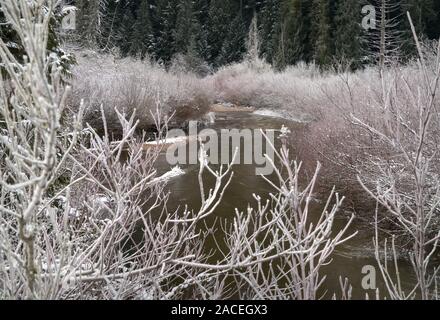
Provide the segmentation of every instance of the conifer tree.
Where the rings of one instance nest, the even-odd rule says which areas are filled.
[[[216,60],[216,65],[219,66],[228,64],[239,61],[242,59],[246,51],[246,29],[244,23],[242,19],[241,14],[237,14],[237,16],[229,23],[229,27],[227,32],[227,36],[224,38],[220,54],[219,55]]]
[[[229,30],[230,18],[228,14],[231,11],[227,10],[230,8],[228,3],[222,0],[211,0],[206,23],[207,27],[207,35],[208,51],[207,58],[208,62],[215,65],[218,63],[220,54],[221,54],[223,46]]]
[[[76,4],[77,10],[76,21],[79,38],[79,42],[89,47],[97,47],[102,38],[102,26],[104,15],[106,11],[107,2],[104,0],[77,0]]]
[[[125,54],[135,55],[144,58],[147,54],[157,60],[164,61],[167,65],[176,54],[188,55],[207,62],[214,67],[240,60],[245,52],[246,39],[254,12],[259,15],[258,27],[261,38],[260,53],[267,61],[280,68],[303,61],[308,62],[314,61],[321,66],[327,66],[336,61],[350,61],[353,68],[361,67],[365,55],[382,66],[389,61],[395,61],[400,53],[403,57],[414,51],[414,44],[406,16],[406,11],[410,11],[421,40],[425,37],[436,40],[440,35],[440,1],[431,0],[169,0],[72,0],[79,10],[77,20],[79,39],[82,44],[106,50],[117,47]],[[361,28],[361,9],[364,4],[372,4],[376,6],[377,20],[377,29],[366,32]],[[2,26],[0,30],[6,38],[7,27]]]
[[[131,41],[130,54],[135,56],[139,55],[142,59],[146,57],[147,53],[151,52],[153,43],[153,38],[152,27],[150,17],[150,7],[149,0],[142,0],[136,12],[136,18],[133,27],[133,32],[131,36]]]
[[[132,47],[135,45],[133,36],[135,35],[135,31],[134,26],[135,16],[129,3],[127,3],[124,11],[123,11],[121,23],[118,37],[119,47],[123,56],[126,56],[132,54]]]
[[[312,35],[314,50],[313,58],[318,65],[322,67],[330,65],[332,54],[331,24],[330,13],[329,0],[313,0],[312,25]]]
[[[431,35],[432,31],[432,26],[435,26],[439,12],[435,10],[435,4],[433,0],[403,0],[402,5],[402,21],[401,25],[403,42],[402,47],[403,53],[409,58],[416,54],[416,49],[409,21],[406,13],[409,12],[418,36],[423,40],[427,36]]]
[[[404,0],[402,6],[404,11],[408,11],[410,13],[417,32],[422,33],[426,33],[428,28],[431,24],[435,23],[438,13],[435,9],[434,0]],[[409,23],[406,22],[406,14],[405,16],[405,26],[409,26]]]
[[[208,35],[207,31],[206,26],[201,24],[197,19],[193,25],[193,30],[190,42],[190,48],[192,53],[204,61],[208,62],[210,55],[210,49],[208,43]]]
[[[176,6],[177,0],[162,0],[158,2],[156,10],[156,32],[154,44],[155,44],[155,50],[154,50],[157,60],[163,61],[166,64],[168,64],[175,53],[175,49],[174,42],[176,19],[177,15]]]
[[[350,63],[353,69],[358,68],[362,62],[362,38],[361,15],[361,2],[349,0],[339,0],[336,6],[334,24],[335,58],[339,61],[345,60]]]
[[[259,28],[262,40],[261,45],[261,53],[268,62],[273,63],[275,54],[277,50],[280,37],[281,23],[280,0],[264,0],[260,15],[259,24]]]
[[[177,5],[177,12],[176,23],[173,36],[174,40],[174,53],[187,53],[189,45],[191,40],[193,29],[194,20],[192,2],[191,0],[181,0]]]
[[[288,65],[293,65],[300,61],[310,61],[311,56],[310,43],[310,3],[306,0],[283,0],[281,8],[282,15],[280,29],[280,41],[279,39],[275,63],[278,68],[283,68]]]
[[[193,0],[193,22],[189,49],[192,54],[203,60],[207,62],[209,57],[210,52],[208,42],[208,30],[207,25],[209,5],[205,0]]]
[[[258,21],[256,13],[254,13],[254,16],[250,25],[249,30],[249,31],[246,43],[247,55],[247,59],[252,62],[255,62],[259,60],[260,56],[260,50],[261,46],[260,43],[260,39],[258,27]]]
[[[401,56],[401,51],[404,41],[404,34],[401,28],[402,22],[401,9],[402,1],[380,0],[376,0],[375,3],[377,15],[377,31],[372,33],[368,40],[372,58],[378,63],[380,70],[383,70],[386,64],[394,62],[399,60]]]

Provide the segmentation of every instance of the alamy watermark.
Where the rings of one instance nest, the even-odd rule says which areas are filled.
[[[61,26],[62,30],[68,31],[71,30],[76,30],[76,11],[77,11],[76,7],[72,6],[64,6],[61,10],[62,17],[61,22]]]
[[[376,284],[377,275],[376,268],[373,266],[369,265],[365,265],[362,269],[362,274],[364,275],[362,279],[361,285],[364,290],[376,290],[377,288],[377,282]]]
[[[255,175],[269,175],[273,173],[274,169],[273,165],[275,140],[275,130],[247,129],[223,129],[219,130],[209,129],[198,130],[198,121],[190,121],[189,126],[188,135],[181,129],[177,129],[169,130],[165,143],[170,145],[167,147],[166,156],[167,162],[171,165],[194,165],[198,164],[199,158],[199,143],[203,143],[207,162],[214,165],[220,164],[227,165],[233,161],[233,164],[255,165]],[[186,143],[178,143],[178,141],[183,141]],[[289,130],[283,127],[284,131]]]
[[[369,30],[375,30],[376,28],[376,24],[377,18],[376,13],[376,9],[374,5],[365,5],[362,9],[362,13],[364,16],[362,20],[362,28],[368,31]]]

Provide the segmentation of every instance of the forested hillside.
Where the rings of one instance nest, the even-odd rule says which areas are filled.
[[[207,62],[211,66],[216,67],[241,60],[246,50],[246,40],[252,18],[257,15],[259,34],[261,41],[260,54],[269,62],[280,68],[302,61],[309,62],[315,61],[319,66],[328,66],[336,61],[349,60],[356,66],[371,60],[378,48],[372,39],[380,38],[379,33],[382,26],[386,27],[387,34],[398,36],[399,44],[407,52],[414,51],[412,39],[406,17],[406,10],[411,13],[415,21],[417,32],[427,38],[434,39],[440,36],[440,2],[433,0],[297,0],[72,0],[78,8],[78,20],[79,38],[84,45],[97,47],[101,49],[119,48],[123,56],[148,56],[167,64],[178,54]],[[361,9],[366,5],[374,5],[376,9],[376,29],[365,31],[360,24],[365,16]],[[386,25],[381,23],[382,2],[384,2]]]

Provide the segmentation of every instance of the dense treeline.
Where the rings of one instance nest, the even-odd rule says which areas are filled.
[[[350,61],[356,66],[370,59],[380,48],[372,42],[380,38],[380,28],[383,27],[390,36],[385,45],[389,42],[398,41],[406,55],[413,50],[406,11],[412,14],[418,33],[429,39],[439,38],[440,32],[440,2],[435,0],[238,0],[73,0],[79,10],[78,17],[79,39],[88,46],[97,46],[102,49],[119,48],[122,55],[128,55],[144,57],[147,55],[166,64],[170,63],[175,56],[179,54],[197,61],[205,61],[211,66],[216,67],[240,60],[246,51],[246,40],[250,24],[255,14],[258,19],[261,55],[269,62],[280,68],[302,61],[315,62],[321,66],[327,66],[337,61],[345,60]],[[364,15],[361,8],[370,4],[377,8],[376,17],[377,29],[366,32],[361,25]],[[381,8],[385,8],[386,25],[382,23]],[[398,40],[393,37],[398,34]]]

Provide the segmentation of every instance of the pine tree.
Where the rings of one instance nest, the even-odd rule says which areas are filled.
[[[228,14],[230,11],[229,3],[227,1],[219,0],[211,0],[206,23],[207,29],[207,38],[208,48],[207,61],[212,64],[216,66],[219,60],[219,57],[222,51],[226,37],[228,34],[230,21],[230,17]]]
[[[191,40],[193,29],[194,20],[192,2],[191,0],[180,0],[177,6],[177,13],[176,24],[173,35],[174,41],[174,53],[186,53],[188,49]]]
[[[438,11],[435,10],[435,4],[433,0],[403,0],[402,6],[402,15],[403,23],[401,24],[403,41],[402,50],[405,56],[409,58],[416,54],[417,51],[410,24],[406,14],[409,12],[417,33],[422,40],[424,37],[432,35],[432,31],[430,28],[435,25],[437,19]]]
[[[312,31],[313,29],[312,35],[314,50],[313,58],[318,65],[322,67],[330,65],[333,50],[332,49],[331,28],[330,13],[329,0],[313,0],[313,7],[314,9],[312,14],[313,20]]]
[[[244,23],[242,19],[241,14],[238,14],[229,24],[227,35],[223,41],[221,51],[219,55],[216,60],[216,65],[219,66],[228,64],[242,60],[243,57],[246,51],[246,29]]]
[[[128,4],[124,11],[122,16],[122,20],[119,31],[119,42],[118,40],[119,47],[123,56],[127,56],[132,54],[131,50],[134,45],[134,41],[133,36],[135,34],[134,25],[135,17],[133,13],[129,3]]]
[[[204,0],[194,0],[193,5],[193,15],[194,17],[192,29],[192,33],[190,47],[191,51],[199,58],[206,62],[209,60],[210,50],[208,43],[208,30],[207,25],[209,8],[209,4]]]
[[[434,0],[404,0],[402,6],[404,11],[408,11],[411,15],[414,24],[417,32],[422,33],[426,33],[428,28],[431,24],[435,23],[437,16],[438,12],[435,11],[435,7]],[[410,26],[406,21],[405,26]],[[406,20],[406,14],[403,18]]]
[[[101,30],[101,39],[99,47],[105,51],[107,51],[113,48],[118,47],[122,38],[121,32],[122,26],[122,19],[126,0],[106,0],[106,5],[105,9],[102,13]]]
[[[77,10],[77,27],[79,38],[79,42],[88,47],[97,47],[101,40],[102,32],[102,23],[106,8],[107,3],[103,0],[77,0],[76,4]]]
[[[401,13],[402,5],[401,1],[381,0],[376,0],[376,10],[378,14],[378,31],[374,33],[370,40],[370,48],[372,48],[373,57],[379,65],[380,70],[383,70],[386,64],[398,61],[401,57],[401,51],[404,41],[403,34],[401,29],[402,19]]]
[[[278,43],[278,47],[276,56],[275,63],[278,68],[283,68],[288,65],[293,65],[300,61],[304,61],[307,62],[311,60],[310,35],[310,3],[306,0],[283,0],[281,8],[282,14],[280,28],[280,39]]]
[[[81,0],[74,0],[80,12],[77,16],[79,39],[83,43],[106,50],[116,47],[126,54],[144,57],[148,54],[157,60],[164,61],[167,65],[175,54],[190,54],[217,67],[223,64],[240,60],[243,56],[245,40],[254,12],[260,17],[258,26],[261,37],[261,55],[269,62],[280,68],[302,61],[309,62],[315,60],[320,66],[327,66],[334,60],[350,60],[355,68],[360,66],[366,49],[372,60],[383,64],[396,58],[400,51],[405,56],[414,51],[414,43],[406,16],[407,9],[411,14],[417,30],[421,38],[437,39],[440,35],[440,1],[431,0],[272,0]],[[361,6],[370,3],[376,5],[377,19],[377,29],[368,31],[367,48],[363,48],[366,41],[362,36],[365,32],[361,28]],[[6,38],[7,27],[3,25],[0,30]]]
[[[280,39],[281,21],[281,15],[280,0],[264,0],[262,8],[260,13],[259,26],[262,41],[261,46],[261,53],[267,62],[273,63]]]
[[[247,54],[247,59],[252,62],[255,62],[259,60],[260,56],[260,50],[261,48],[259,32],[258,27],[258,21],[256,13],[254,13],[254,16],[251,22],[249,29],[249,31],[246,44]]]
[[[201,59],[208,62],[210,54],[210,49],[208,43],[208,33],[205,25],[202,25],[197,19],[193,25],[193,29],[192,36],[190,42],[190,48],[193,53],[194,54]]]
[[[153,34],[151,22],[150,17],[150,5],[148,0],[142,0],[136,12],[136,17],[135,22],[133,26],[133,32],[131,36],[131,45],[129,50],[131,55],[138,56],[143,60],[150,51],[151,53],[153,42]]]
[[[175,33],[175,28],[177,15],[176,6],[176,0],[162,0],[158,2],[156,9],[155,22],[156,24],[155,29],[155,39],[154,43],[155,47],[154,52],[156,56],[156,59],[161,61],[168,65],[172,58],[175,53],[174,39]]]
[[[334,33],[335,47],[335,56],[336,60],[341,61],[345,60],[350,63],[351,67],[354,69],[358,68],[362,62],[362,30],[360,22],[361,20],[361,4],[359,1],[347,0],[339,0],[336,7],[334,23],[335,27]]]
[[[188,71],[190,71],[196,74],[201,76],[205,76],[209,74],[211,70],[210,69],[209,65],[207,63],[200,55],[197,48],[197,43],[194,36],[192,36],[186,53],[184,57],[185,61]]]

